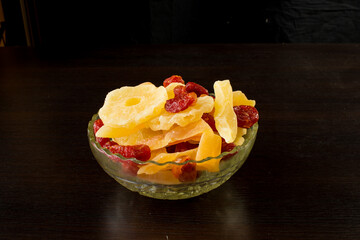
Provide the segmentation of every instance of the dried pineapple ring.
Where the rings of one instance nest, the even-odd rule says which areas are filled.
[[[256,102],[254,101],[256,100],[249,100],[246,96],[242,91],[234,91],[233,94],[233,106],[246,105],[254,107]]]
[[[214,108],[215,106],[214,116],[215,124],[220,136],[224,138],[227,143],[231,143],[235,140],[237,133],[237,118],[235,113],[233,109],[233,97],[232,88],[229,80],[225,80],[221,81],[216,81],[214,84],[215,101]]]
[[[160,114],[163,109],[168,96],[165,88],[161,86],[157,87],[152,84],[140,84],[140,85],[133,87],[126,86],[112,91],[107,94],[104,105],[99,111],[99,115],[105,125],[115,128],[120,128],[125,127],[129,129],[135,128],[139,125]]]
[[[168,130],[175,124],[182,126],[185,126],[193,122],[200,120],[204,112],[205,113],[211,112],[214,106],[214,101],[212,97],[208,96],[198,97],[196,104],[178,113],[172,113],[165,111],[160,115],[149,121],[149,126],[153,131],[162,130]]]

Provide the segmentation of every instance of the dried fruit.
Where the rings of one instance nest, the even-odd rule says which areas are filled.
[[[181,76],[177,75],[172,75],[172,76],[164,80],[163,85],[165,87],[166,87],[172,83],[176,82],[184,84],[185,83]]]
[[[197,97],[195,93],[191,92],[181,96],[166,100],[165,109],[167,112],[176,113],[180,112],[186,109],[190,106],[195,104],[197,100]]]
[[[192,82],[188,82],[185,86],[186,87],[186,91],[189,92],[195,92],[198,97],[202,95],[202,94],[209,95],[208,90],[202,86],[196,83]]]
[[[175,97],[174,93],[174,89],[179,86],[181,86],[185,87],[185,85],[181,83],[176,82],[169,84],[166,88],[166,90],[168,95],[168,99],[171,99]]]
[[[221,152],[221,138],[218,134],[214,134],[212,130],[208,130],[203,133],[200,140],[198,149],[195,160],[202,160],[209,157],[217,157]],[[210,172],[215,172],[219,171],[219,166],[220,158],[215,159],[216,158],[200,163],[198,163],[197,166],[198,170],[206,170]]]
[[[109,127],[116,128],[128,129],[128,131],[138,127],[158,115],[163,111],[164,105],[168,97],[166,90],[163,86],[157,87],[152,84],[141,84],[134,87],[128,87],[126,86],[112,91],[107,94],[104,105],[99,111],[99,115],[105,125]]]
[[[135,158],[141,161],[146,161],[150,159],[151,153],[149,146],[143,144],[137,145],[128,146],[120,145],[116,144],[109,147],[109,149],[112,153],[116,153],[121,155],[125,157],[126,158]]]
[[[161,153],[152,159],[150,160],[158,163],[173,162],[177,159],[183,156],[188,156],[192,159],[195,159],[197,151],[197,148],[189,150],[183,152],[167,153]],[[151,163],[147,163],[147,164],[139,166],[140,168],[138,172],[138,174],[154,174],[160,172],[158,171],[171,170],[173,166],[173,164],[169,164],[159,165]]]
[[[189,162],[183,165],[174,165],[172,169],[172,172],[175,177],[181,182],[188,182],[195,181],[197,176],[196,163],[192,162]],[[182,157],[177,159],[176,162],[178,163],[182,163],[191,159],[190,158],[189,156],[184,156]]]
[[[251,106],[239,105],[241,106],[234,106],[233,108],[237,118],[237,126],[240,127],[245,128],[249,128],[259,120],[259,116],[258,112],[256,108]]]
[[[97,119],[94,123],[93,126],[94,134],[96,134],[100,128],[104,125],[101,119]],[[103,146],[111,140],[109,138],[97,137],[96,136],[96,141],[103,147],[105,147]]]
[[[169,130],[173,125],[185,126],[191,123],[196,122],[200,120],[203,113],[212,112],[214,105],[214,100],[210,96],[198,97],[196,104],[191,106],[188,108],[176,114],[165,111],[160,115],[149,121],[149,126],[153,131],[161,130]]]
[[[214,117],[212,115],[208,113],[204,113],[202,116],[202,119],[211,127],[214,132],[217,132],[217,129],[216,129]]]
[[[215,107],[214,116],[216,128],[221,137],[222,137],[229,143],[234,141],[236,137],[237,133],[237,120],[236,115],[233,109],[233,97],[232,88],[229,80],[225,80],[223,81],[217,81],[214,83],[215,101]]]
[[[174,93],[174,97],[180,97],[186,95],[188,93],[185,87],[186,86],[180,85],[178,86],[176,86],[173,90]]]
[[[196,148],[198,147],[198,144],[194,144],[187,142],[183,142],[179,143],[175,145],[175,150],[173,151],[177,152],[181,152]]]
[[[256,100],[248,100],[248,99],[245,94],[240,91],[234,91],[233,94],[233,106],[244,105],[248,105],[254,107],[256,102],[254,101]]]

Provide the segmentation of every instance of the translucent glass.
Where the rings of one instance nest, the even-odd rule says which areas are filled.
[[[182,165],[195,160],[190,160],[186,162],[180,163],[171,162],[159,163],[151,161],[143,162],[133,158],[125,158],[118,154],[113,154],[107,149],[102,148],[98,142],[96,142],[93,129],[93,123],[99,117],[96,113],[92,118],[88,125],[88,138],[91,150],[94,156],[97,161],[107,174],[114,178],[118,182],[125,187],[142,195],[159,199],[172,199],[172,200],[189,198],[197,196],[210,191],[218,187],[230,178],[243,164],[246,160],[252,148],[255,141],[258,128],[258,124],[257,123],[250,128],[244,138],[245,139],[244,143],[240,146],[235,147],[232,151],[223,153],[215,158],[224,157],[226,156],[225,160],[220,160],[220,172],[215,172],[201,171],[201,172],[195,182],[175,184],[162,184],[143,179],[128,172],[123,166],[121,160],[132,161],[138,164],[142,164],[153,163],[159,165],[171,164]],[[207,158],[196,162],[204,162],[214,158]]]

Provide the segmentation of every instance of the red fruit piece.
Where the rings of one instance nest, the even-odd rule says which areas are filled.
[[[104,125],[101,119],[97,119],[94,123],[93,125],[94,133],[95,135],[97,131]],[[110,140],[111,139],[107,138],[96,137],[96,141],[102,146],[100,147],[104,147],[104,145],[110,141]]]
[[[185,83],[181,76],[177,75],[174,75],[164,80],[163,85],[165,87],[166,87],[171,84],[171,83],[176,82],[184,84]]]
[[[176,86],[173,91],[174,92],[174,96],[176,97],[180,97],[187,94],[188,92],[186,90],[185,86],[179,85],[181,86]]]
[[[211,127],[214,132],[217,132],[217,129],[216,129],[214,117],[212,115],[208,113],[204,113],[202,116],[202,119]]]
[[[241,105],[237,106],[234,106],[233,108],[235,113],[237,117],[237,121],[238,127],[247,128],[249,128],[257,122],[258,122],[259,118],[259,114],[256,108],[251,106]]]
[[[125,157],[126,158],[135,158],[141,161],[146,161],[150,159],[151,155],[151,151],[149,147],[149,146],[143,144],[139,145],[135,145],[129,146],[120,145],[116,144],[117,145],[113,145],[108,148],[112,153],[117,153]]]
[[[179,97],[171,98],[173,99],[168,99],[165,104],[165,110],[172,113],[176,113],[182,111],[186,109],[193,104],[195,104],[197,100],[197,97],[195,93],[193,92],[191,92]]]
[[[186,87],[186,91],[189,92],[195,92],[197,96],[198,97],[202,95],[202,94],[209,95],[208,90],[206,89],[202,86],[196,83],[192,82],[188,82],[185,86]]]
[[[221,152],[229,152],[233,150],[236,146],[234,143],[226,143],[225,139],[222,138],[222,141]],[[225,160],[236,154],[238,152],[236,152],[232,154],[228,154],[223,157],[222,160]]]
[[[198,144],[194,144],[187,142],[182,142],[175,145],[175,152],[181,152],[196,148],[197,146],[198,148]]]
[[[175,177],[181,182],[188,182],[195,181],[197,177],[196,164],[197,163],[189,162],[183,165],[174,165],[172,169],[172,172]],[[182,163],[191,159],[190,158],[189,156],[184,156],[175,162]]]

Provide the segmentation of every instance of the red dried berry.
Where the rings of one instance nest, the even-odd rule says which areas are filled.
[[[181,152],[196,148],[197,146],[198,148],[198,144],[194,144],[187,142],[182,142],[175,145],[175,152]]]
[[[258,122],[259,118],[259,114],[256,108],[251,106],[241,105],[237,106],[234,106],[233,108],[235,113],[237,117],[237,121],[238,127],[247,128],[249,128],[257,122]]]
[[[190,106],[196,103],[197,99],[196,93],[192,92],[179,97],[171,98],[173,99],[168,99],[165,104],[165,110],[172,113],[176,113],[182,111],[186,109]]]
[[[164,80],[163,85],[165,87],[166,87],[171,84],[171,83],[176,82],[184,84],[185,83],[181,76],[177,75],[174,75]]]
[[[112,153],[117,153],[125,157],[126,158],[135,158],[141,161],[146,161],[150,159],[151,155],[151,151],[149,147],[149,146],[143,144],[139,145],[125,146],[115,144],[117,145],[113,145],[108,148]]]
[[[101,119],[97,119],[94,123],[93,125],[94,133],[95,135],[97,131],[104,125]],[[96,137],[96,141],[103,147],[105,147],[103,146],[111,140],[108,138]]]
[[[208,113],[204,113],[202,116],[202,119],[211,127],[214,132],[217,132],[217,129],[216,129],[214,117],[212,115]]]
[[[226,143],[225,139],[222,138],[222,143],[221,150],[222,154],[224,152],[229,152],[233,150],[236,146],[234,143]],[[222,159],[222,160],[226,160],[228,159],[232,156],[236,154],[237,152],[234,153],[225,155]]]
[[[188,182],[195,181],[197,177],[196,165],[197,164],[193,162],[189,162],[183,165],[174,165],[172,169],[172,172],[175,177],[181,182]],[[185,156],[176,161],[176,162],[181,163],[190,160],[190,158],[189,156]]]
[[[188,82],[185,86],[186,87],[186,91],[189,92],[195,92],[197,96],[198,97],[202,95],[202,94],[209,95],[208,90],[202,86],[196,83],[192,82]]]
[[[185,86],[179,85],[180,86],[176,86],[173,91],[174,92],[174,96],[176,97],[180,97],[187,94],[188,92],[186,90]]]

